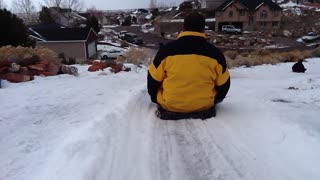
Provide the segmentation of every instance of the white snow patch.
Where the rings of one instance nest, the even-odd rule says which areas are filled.
[[[147,67],[139,68],[132,65],[133,71],[114,74],[106,70],[92,73],[87,71],[88,66],[78,66],[80,76],[61,75],[52,77],[37,77],[30,82],[16,84],[4,81],[0,93],[0,179],[9,180],[102,180],[137,179],[144,180],[179,179],[270,180],[299,180],[303,179],[314,180],[320,179],[320,123],[319,119],[320,103],[320,58],[305,61],[306,73],[291,73],[291,63],[231,69],[231,88],[224,102],[217,107],[217,117],[204,121],[200,120],[164,121],[157,119],[154,114],[156,107],[150,100],[146,90]]]

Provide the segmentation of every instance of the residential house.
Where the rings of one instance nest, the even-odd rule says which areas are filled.
[[[201,0],[201,2],[202,8],[213,9],[215,9],[221,5],[225,0]]]
[[[136,23],[140,24],[144,24],[150,21],[152,17],[152,14],[148,11],[144,9],[138,9],[136,10],[130,14],[132,16],[130,17],[135,17],[136,21]]]
[[[170,20],[164,20],[155,22],[155,32],[158,34],[160,34],[165,33],[163,34],[169,33],[169,34],[173,33],[177,33],[183,30],[183,27],[184,19],[172,19]],[[212,30],[214,26],[215,19],[213,18],[207,18],[205,21],[205,25],[208,29]]]
[[[55,23],[63,25],[63,26],[71,28],[83,26],[86,24],[87,20],[88,19],[80,15],[76,12],[71,9],[67,9],[58,7],[50,7],[49,9],[51,14],[54,18],[55,19]]]
[[[216,31],[219,31],[223,25],[230,24],[235,26],[244,30],[263,30],[280,29],[281,21],[281,16],[282,8],[271,0],[227,0],[216,9],[216,23],[215,27]]]
[[[201,8],[201,4],[199,0],[188,0],[184,1],[179,5],[180,9],[184,10],[187,9],[199,9]]]
[[[103,16],[103,17],[100,22],[102,25],[119,25],[120,22],[119,21],[117,18],[117,16],[111,15],[107,15]]]
[[[93,29],[85,28],[65,28],[59,25],[36,25],[29,28],[30,37],[36,40],[36,47],[44,47],[48,48],[52,50],[58,54],[63,53],[66,58],[76,58],[77,62],[85,61],[92,58],[96,56],[97,50],[97,42],[98,36]]]

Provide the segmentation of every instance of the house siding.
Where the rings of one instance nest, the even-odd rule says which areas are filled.
[[[232,4],[225,9],[225,11],[221,11],[216,13],[216,24],[215,28],[217,32],[218,31],[221,30],[221,26],[227,24],[236,24],[237,27],[242,28],[246,28],[246,27],[248,23],[248,17],[249,13],[248,11],[244,11],[245,13],[244,15],[240,15],[242,9],[243,10],[245,9],[238,3],[235,4]],[[232,12],[232,17],[230,17],[230,12]],[[217,14],[220,14],[218,17]]]
[[[246,10],[243,7],[240,3],[233,3],[228,6],[222,11],[220,11],[216,12],[216,21],[215,30],[217,31],[221,30],[222,25],[228,24],[232,24],[244,30],[263,30],[280,29],[281,23],[281,11],[277,10],[277,11],[272,10],[268,5],[264,4],[254,11],[254,12]],[[267,15],[265,18],[261,18],[261,14],[264,10],[265,11]],[[241,16],[239,15],[242,10],[245,13]],[[233,12],[233,16],[231,17],[229,12]]]
[[[281,12],[277,11],[274,11],[269,8],[269,6],[265,5],[263,5],[255,11],[254,18],[256,19],[256,23],[254,25],[254,29],[267,29],[265,30],[274,29],[278,29],[280,28],[281,16]],[[261,14],[263,11],[267,12],[267,17],[262,19]],[[274,22],[279,22],[277,26],[272,26],[273,21]],[[261,26],[262,21],[265,25],[266,23],[266,26]],[[276,17],[276,12],[278,12],[278,14]]]
[[[97,38],[93,31],[90,31],[90,33],[86,43],[85,42],[86,47],[86,51],[87,59],[91,58],[95,56],[97,51],[97,43],[96,38]],[[88,47],[90,43],[94,43],[95,45],[95,54],[90,56],[89,52]]]
[[[68,58],[73,57],[71,58],[76,58],[77,62],[81,62],[82,61],[87,60],[86,53],[86,47],[85,42],[37,42],[36,47],[45,47],[50,49],[57,53],[57,54],[64,53],[65,57]]]
[[[219,6],[225,1],[223,0],[201,0],[201,2],[202,8],[215,9]]]

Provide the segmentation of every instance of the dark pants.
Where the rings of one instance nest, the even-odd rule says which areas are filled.
[[[159,106],[156,112],[157,117],[163,120],[173,120],[190,119],[200,119],[204,120],[216,116],[216,112],[215,107],[213,107],[207,110],[195,112],[186,113],[176,112],[169,111],[164,109],[160,106]]]

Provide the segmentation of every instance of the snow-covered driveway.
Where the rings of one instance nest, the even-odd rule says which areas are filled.
[[[291,72],[292,63],[260,66],[251,68],[239,68],[231,70],[232,82],[230,91],[227,98],[217,109],[217,117],[206,120],[163,121],[156,118],[154,112],[156,107],[150,101],[146,91],[146,69],[137,70],[115,74],[104,72],[88,73],[85,66],[79,66],[80,78],[66,75],[45,78],[39,77],[31,82],[19,84],[5,83],[5,88],[0,90],[0,179],[9,180],[57,180],[148,180],[179,179],[192,180],[235,180],[239,179],[250,180],[316,180],[320,179],[320,64],[320,59],[313,59],[305,63],[307,70],[305,74],[296,74]]]

